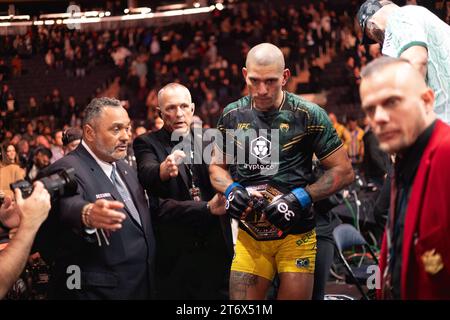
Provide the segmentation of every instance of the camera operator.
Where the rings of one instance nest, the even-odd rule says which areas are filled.
[[[6,227],[11,228],[18,227],[18,229],[6,248],[0,252],[0,298],[1,300],[16,280],[17,280],[27,261],[36,233],[41,225],[47,217],[51,206],[50,201],[50,196],[42,183],[38,181],[34,183],[34,190],[30,197],[24,200],[22,197],[22,193],[19,189],[15,189],[15,194],[16,202],[14,203],[9,197],[5,197],[5,201],[0,208],[0,223]]]

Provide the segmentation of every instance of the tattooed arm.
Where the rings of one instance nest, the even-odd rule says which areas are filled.
[[[213,186],[218,192],[224,193],[226,189],[229,185],[233,183],[233,180],[230,175],[228,171],[228,160],[225,155],[216,147],[213,149],[211,162],[209,168],[210,179]]]
[[[326,158],[321,160],[321,164],[325,169],[324,174],[314,183],[305,188],[312,198],[313,202],[324,199],[330,196],[346,186],[352,183],[354,179],[354,173],[345,148],[342,147]]]

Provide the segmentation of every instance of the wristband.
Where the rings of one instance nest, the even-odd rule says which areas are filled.
[[[304,188],[297,188],[292,191],[292,192],[297,199],[303,208],[307,208],[311,206],[312,202],[311,196],[309,194]]]
[[[228,199],[229,194],[234,187],[242,187],[242,185],[236,182],[233,182],[233,183],[229,185],[225,191],[224,196]]]

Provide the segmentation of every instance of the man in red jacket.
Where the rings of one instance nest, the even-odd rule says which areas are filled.
[[[450,156],[450,127],[436,118],[433,109],[435,94],[426,84],[422,75],[406,60],[387,57],[383,57],[373,61],[363,70],[360,91],[363,109],[370,119],[370,123],[383,151],[396,155],[395,168],[391,178],[390,212],[384,235],[380,260],[381,288],[378,293],[380,298],[389,299],[450,299],[450,237],[447,233],[450,229],[450,171],[447,167]]]

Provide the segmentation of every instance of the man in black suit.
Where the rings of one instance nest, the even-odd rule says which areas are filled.
[[[85,111],[82,142],[76,149],[46,169],[45,175],[67,168],[73,167],[78,185],[77,193],[73,196],[61,198],[54,207],[44,229],[40,244],[45,257],[50,257],[54,262],[54,268],[51,280],[49,297],[56,299],[146,299],[151,297],[153,283],[154,239],[148,202],[134,170],[123,161],[127,151],[127,145],[131,137],[131,123],[127,113],[118,100],[107,98],[92,99]],[[43,242],[48,234],[52,235],[51,241]],[[54,250],[50,252],[45,252],[51,245]],[[80,270],[80,279],[76,278]]]
[[[144,187],[152,196],[159,197],[159,208],[155,213],[155,234],[157,241],[156,276],[157,298],[162,299],[227,299],[228,278],[233,248],[232,247],[230,220],[225,214],[225,199],[214,191],[209,180],[208,167],[200,158],[193,161],[194,153],[189,150],[196,150],[195,157],[201,156],[204,146],[201,136],[203,131],[191,130],[194,108],[188,88],[172,82],[158,92],[159,111],[165,126],[159,131],[143,134],[134,140],[134,149],[137,162],[139,179]],[[182,143],[185,153],[179,150],[173,151],[179,140],[173,142],[171,136],[176,136],[182,139]]]

